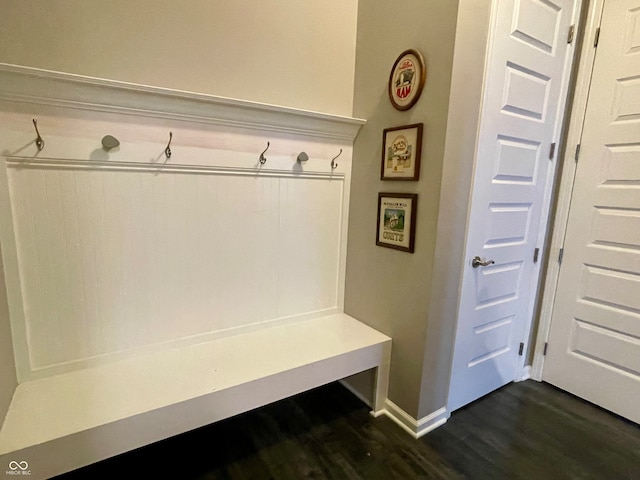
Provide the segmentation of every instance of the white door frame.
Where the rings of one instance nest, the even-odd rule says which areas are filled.
[[[424,364],[433,368],[423,368],[419,409],[420,418],[447,407],[455,338],[455,325],[460,303],[460,288],[465,265],[466,239],[474,171],[477,152],[477,136],[483,104],[484,79],[490,32],[493,0],[460,0],[458,16],[451,82],[451,87],[441,184],[432,277],[440,280],[431,284],[428,317],[435,322],[434,333],[426,336]],[[433,369],[447,369],[447,379],[434,386]],[[525,380],[530,374],[531,366],[524,366],[515,380]],[[536,335],[548,335],[548,327],[541,326]],[[543,254],[540,263],[546,262],[549,255],[557,254],[557,247],[555,253]],[[523,352],[523,363],[528,358],[527,352]],[[548,239],[540,246],[544,248],[550,243]],[[587,8],[588,0],[584,0],[583,9]],[[560,181],[558,174],[554,180],[555,184]],[[533,345],[526,345],[529,353]]]
[[[530,300],[527,306],[528,312],[528,321],[524,324],[523,337],[524,349],[520,358],[513,380],[520,381],[530,378],[531,370],[527,360],[532,345],[527,340],[531,338],[531,334],[534,323],[533,318],[536,303],[539,298],[542,278],[545,273],[539,272],[535,281],[536,293]],[[540,219],[540,229],[536,243],[543,250],[546,237],[550,227],[550,221],[552,209],[552,194],[558,179],[558,164],[561,159],[557,156],[550,167],[546,179],[547,184],[541,200],[542,208]],[[559,105],[562,110],[558,113],[559,119],[556,124],[553,136],[554,141],[560,144],[562,138],[564,107],[569,92],[565,90],[559,97]],[[492,0],[487,47],[491,50],[493,39],[493,33],[496,27],[497,17],[497,0]],[[482,116],[482,112],[485,107],[484,102],[488,63],[490,59],[490,52],[485,59],[485,69],[483,73],[482,96],[483,100],[479,115]],[[466,246],[468,241],[471,205],[473,198],[473,191],[470,194],[466,222],[466,232],[463,252],[466,252]],[[572,23],[578,23],[582,7],[577,3]],[[473,172],[471,181],[473,185],[478,152],[478,139],[476,139],[476,149],[474,157]],[[565,89],[570,80],[570,75],[562,79],[562,84],[560,88]],[[466,263],[461,271],[459,288],[461,289]],[[456,314],[459,315],[461,302],[459,290]],[[450,371],[449,389],[451,389],[453,377],[453,371]],[[571,60],[567,59],[568,62],[573,62],[575,58],[575,50],[571,54]],[[545,259],[543,254],[540,259],[540,269]],[[450,409],[450,399],[447,399],[447,408]],[[578,41],[574,40],[572,46],[574,49]],[[454,346],[456,341],[454,334]]]
[[[580,144],[583,126],[596,51],[594,44],[597,29],[600,23],[605,0],[589,0],[587,19],[585,24],[574,95],[565,144],[561,175],[559,181],[558,195],[555,204],[555,218],[551,226],[552,232],[550,245],[548,249],[547,265],[540,309],[538,330],[535,342],[533,363],[530,377],[541,382],[544,363],[545,344],[548,340],[551,324],[551,320],[560,270],[559,256],[564,244],[575,175],[577,166],[576,157],[576,148]]]

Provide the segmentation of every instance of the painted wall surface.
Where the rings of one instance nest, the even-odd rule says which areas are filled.
[[[220,0],[187,0],[179,2],[160,2],[153,0],[68,0],[28,1],[0,0],[0,62],[221,96],[347,116],[352,115],[356,32],[357,0],[309,0],[297,2],[288,0],[266,0],[247,2],[232,2]]]
[[[394,2],[359,2],[354,103],[354,116],[366,119],[367,123],[361,130],[355,142],[349,224],[345,312],[368,324],[393,338],[389,399],[412,416],[417,416],[423,369],[427,372],[433,365],[423,363],[425,356],[425,340],[438,333],[442,319],[428,317],[441,180],[443,162],[458,1],[401,0]],[[418,194],[417,223],[415,253],[411,254],[376,246],[377,192],[405,192]],[[382,133],[384,128],[424,122],[421,175],[418,182],[384,182],[379,179],[382,150]],[[399,54],[409,48],[419,49],[425,58],[427,70],[426,84],[420,100],[412,109],[402,112],[394,109],[388,99],[387,84],[391,67]]]
[[[478,128],[482,102],[484,71],[492,0],[460,0],[459,4],[448,119],[442,174],[435,249],[428,315],[429,324],[424,353],[418,419],[423,417],[446,405],[447,401],[457,318],[459,287],[461,283],[465,251],[466,228],[475,159]]]
[[[0,249],[0,426],[1,426],[10,403],[17,384],[11,333],[5,281],[3,272],[4,272],[1,248]]]

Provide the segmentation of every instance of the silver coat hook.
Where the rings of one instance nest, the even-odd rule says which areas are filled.
[[[340,149],[339,154],[332,159],[331,162],[331,168],[334,169],[338,167],[338,163],[334,161],[342,154],[342,149]]]
[[[264,155],[269,148],[270,146],[270,142],[267,142],[267,146],[264,151],[260,154],[259,158],[259,162],[262,166],[263,165],[266,163],[267,159]]]
[[[165,149],[165,155],[167,158],[168,159],[171,157],[172,153],[170,147],[172,139],[172,132],[169,132],[169,141],[167,146]]]
[[[108,151],[113,149],[119,146],[120,144],[119,140],[113,136],[111,135],[107,135],[102,138],[101,143],[104,149]]]
[[[32,119],[36,131],[37,137],[35,141],[37,147],[40,152],[44,147],[45,143],[40,134],[38,130],[37,123],[37,119]]]

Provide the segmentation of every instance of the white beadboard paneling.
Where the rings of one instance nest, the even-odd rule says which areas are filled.
[[[331,181],[288,179],[282,179],[280,195],[281,207],[279,242],[279,314],[283,316],[292,315],[301,311],[317,311],[337,306],[337,293],[340,245],[341,237],[341,206],[343,195],[343,182],[337,180]]]
[[[69,364],[79,367],[88,359],[272,320],[337,309],[344,178],[304,178],[198,173],[117,170],[12,164],[9,170],[12,209],[22,283],[30,365],[33,370],[45,370]]]
[[[19,382],[71,371],[142,353],[252,331],[268,324],[281,324],[341,311],[343,299],[348,188],[353,138],[364,121],[357,119],[12,66],[0,65],[0,162],[0,192],[7,201],[0,205],[0,232],[4,240],[13,341]],[[120,147],[108,152],[100,148],[100,138],[108,133],[120,138]],[[38,152],[31,119],[36,117],[46,148]],[[169,131],[173,131],[172,158],[163,156]],[[266,165],[258,164],[258,156],[270,141]],[[300,151],[308,152],[310,160],[300,165],[295,159]],[[330,161],[342,149],[336,170],[331,169]]]

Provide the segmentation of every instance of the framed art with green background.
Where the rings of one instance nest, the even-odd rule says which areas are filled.
[[[412,253],[414,253],[416,215],[417,207],[417,194],[395,193],[378,193],[378,207],[376,241],[376,245]]]

